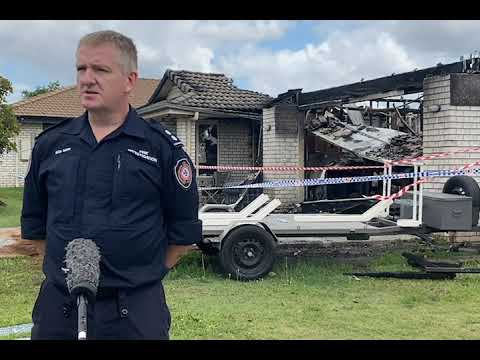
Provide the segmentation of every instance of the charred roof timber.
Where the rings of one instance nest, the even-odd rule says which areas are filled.
[[[276,98],[269,102],[266,106],[267,108],[275,105],[278,103],[291,103],[298,104],[299,102],[299,95],[301,94],[302,88],[297,88],[299,89],[289,89],[287,92],[279,94]]]
[[[272,106],[286,98],[292,98],[293,94],[298,99],[297,104],[301,110],[314,109],[324,107],[327,105],[342,103],[351,103],[355,101],[374,100],[383,97],[388,97],[384,94],[391,93],[387,96],[405,95],[423,91],[423,82],[426,77],[438,75],[445,75],[453,73],[461,73],[467,71],[463,61],[453,63],[444,65],[440,64],[434,67],[393,75],[366,81],[359,82],[347,85],[305,93],[290,91],[281,95],[268,104]],[[370,95],[374,98],[369,99]]]

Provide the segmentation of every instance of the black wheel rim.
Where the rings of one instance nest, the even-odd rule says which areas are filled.
[[[243,238],[236,242],[233,247],[233,259],[238,268],[251,269],[257,267],[262,261],[264,257],[265,253],[265,247],[262,241],[254,238]]]

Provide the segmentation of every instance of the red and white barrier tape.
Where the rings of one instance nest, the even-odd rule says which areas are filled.
[[[477,161],[470,164],[468,164],[460,168],[460,169],[464,170],[468,170],[469,169],[474,168],[480,165],[480,160]]]
[[[217,166],[197,165],[196,168],[200,169],[223,170],[246,171],[312,171],[335,170],[345,170],[368,169],[382,169],[385,167],[383,165],[371,166],[334,166],[312,167],[281,166],[269,166],[259,167],[237,166]]]
[[[406,186],[396,193],[393,194],[389,196],[375,195],[371,197],[372,199],[381,200],[392,200],[397,199],[401,197],[409,190],[413,187],[419,184],[428,182],[428,180],[424,179],[419,179],[413,183]]]
[[[396,193],[389,196],[375,195],[370,198],[372,198],[378,200],[392,200],[400,198],[402,196],[409,190],[413,187],[419,184],[424,183],[428,183],[429,181],[430,180],[423,179],[419,179],[413,183],[406,186]],[[472,169],[479,166],[480,164],[480,160],[477,161],[469,164],[467,164],[457,169],[458,170],[467,170]]]
[[[393,161],[387,161],[384,163],[392,165],[406,164],[410,164],[421,161],[427,160],[431,160],[439,158],[443,158],[454,154],[461,153],[465,153],[480,152],[480,147],[473,147],[471,148],[465,148],[448,152],[434,153],[427,155],[422,156],[415,158],[405,159]]]

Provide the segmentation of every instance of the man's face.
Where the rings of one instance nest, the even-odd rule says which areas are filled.
[[[128,102],[128,95],[133,88],[135,84],[137,76],[136,72],[126,73],[121,64],[120,52],[116,48],[109,44],[93,46],[84,45],[80,47],[77,52],[77,85],[80,95],[81,106],[90,111],[105,111],[109,112],[117,110]]]

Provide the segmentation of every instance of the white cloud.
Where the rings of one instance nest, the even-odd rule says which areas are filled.
[[[416,67],[416,63],[410,59],[405,49],[398,45],[390,34],[363,28],[352,32],[334,32],[327,37],[325,41],[315,44],[306,44],[303,49],[296,51],[285,49],[274,52],[253,46],[247,46],[241,49],[236,53],[223,56],[220,62],[221,68],[229,73],[234,77],[248,78],[251,86],[258,91],[264,92],[274,95],[292,88],[303,88],[303,91],[311,91],[350,83],[358,81],[362,78],[366,79],[388,75],[394,72],[398,73],[412,70]]]
[[[402,46],[408,47],[413,54],[417,54],[422,57],[439,56],[452,61],[457,61],[461,55],[469,54],[475,50],[479,50],[478,38],[478,34],[480,30],[480,21],[476,20],[422,20],[409,20],[407,21],[394,21],[387,23],[388,29],[396,40]]]
[[[17,79],[30,89],[58,79],[65,86],[75,82],[74,55],[79,38],[86,33],[102,29],[111,29],[119,31],[134,39],[138,47],[140,77],[161,78],[167,68],[209,72],[224,72],[227,76],[246,81],[248,87],[274,96],[291,88],[303,88],[305,92],[378,77],[434,65],[440,61],[445,63],[458,60],[459,56],[468,54],[478,46],[476,36],[480,27],[480,21],[346,21],[318,22],[318,41],[311,37],[308,44],[300,37],[297,44],[287,43],[279,49],[283,36],[294,27],[292,21],[175,21],[171,20],[153,21],[114,20],[110,21],[4,21],[0,22],[0,64],[19,64],[19,73],[26,67],[29,73],[38,74],[31,81],[37,81],[42,75],[42,83],[30,83],[26,76]],[[274,48],[266,46],[272,41],[277,41]]]
[[[269,21],[172,21],[168,20],[158,21],[72,21],[63,20],[59,21],[0,21],[0,62],[14,62],[20,59],[30,65],[33,71],[42,72],[51,79],[69,83],[74,82],[74,54],[79,38],[86,33],[103,29],[113,29],[130,36],[138,45],[141,76],[152,77],[161,77],[167,66],[203,71],[208,71],[214,68],[212,62],[216,52],[235,43],[260,41],[279,37],[289,26],[287,22]]]
[[[225,20],[221,21],[210,21],[200,22],[198,28],[198,35],[211,41],[220,42],[242,42],[246,41],[251,42],[256,42],[268,40],[274,40],[280,38],[288,29],[293,23],[286,21],[230,21]]]
[[[477,35],[480,29],[480,21],[347,21],[341,24],[331,24],[337,27],[328,28],[329,23],[323,22],[319,23],[317,30],[324,35],[322,42],[305,44],[300,50],[293,51],[286,48],[275,52],[255,46],[245,46],[232,53],[224,55],[220,60],[221,68],[235,78],[249,79],[249,84],[256,90],[274,95],[292,88],[303,88],[303,91],[311,91],[356,82],[363,78],[365,80],[432,66],[440,62],[447,63],[457,61],[461,55],[468,55],[474,50],[479,50]]]

